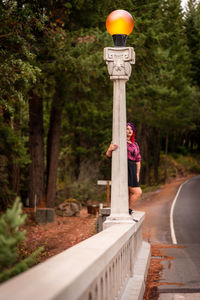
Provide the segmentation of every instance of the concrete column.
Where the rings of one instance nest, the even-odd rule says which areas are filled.
[[[126,84],[131,74],[131,64],[135,64],[135,54],[132,47],[126,47],[112,48],[108,47],[104,49],[104,59],[108,66],[108,70],[111,80],[113,80],[113,120],[112,139],[113,143],[117,144],[118,146],[117,150],[113,151],[112,156],[112,169],[111,178],[112,182],[111,189],[111,214],[104,223],[104,229],[115,223],[132,221],[132,219],[128,213],[128,181],[127,158],[126,118]]]

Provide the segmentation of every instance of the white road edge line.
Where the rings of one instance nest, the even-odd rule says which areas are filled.
[[[177,241],[174,228],[173,217],[174,208],[176,203],[176,201],[180,192],[180,191],[184,184],[185,184],[190,180],[188,180],[182,184],[181,185],[179,188],[177,193],[175,197],[171,206],[170,213],[170,224],[171,236],[172,242],[173,244],[177,244]]]

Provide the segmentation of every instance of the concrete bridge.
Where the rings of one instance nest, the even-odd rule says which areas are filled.
[[[137,212],[136,216],[138,222],[118,224],[109,227],[97,234],[40,264],[8,281],[0,286],[0,299],[3,300],[65,300],[110,300],[114,299],[131,300],[143,299],[143,295],[145,290],[145,283],[150,257],[150,245],[142,240],[142,226],[144,219],[144,212]]]

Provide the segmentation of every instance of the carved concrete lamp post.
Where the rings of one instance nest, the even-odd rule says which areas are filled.
[[[133,18],[127,11],[121,10],[114,10],[108,17],[106,21],[106,25],[108,32],[112,35],[114,43],[114,47],[108,47],[104,48],[104,59],[108,66],[108,70],[110,77],[113,82],[113,118],[112,141],[119,146],[112,154],[112,165],[111,178],[112,182],[111,189],[111,213],[104,223],[104,229],[116,223],[120,223],[133,222],[128,213],[128,182],[127,159],[126,118],[126,82],[128,81],[131,74],[131,64],[135,64],[135,53],[133,47],[126,47],[126,40],[128,35],[132,32],[134,25]]]

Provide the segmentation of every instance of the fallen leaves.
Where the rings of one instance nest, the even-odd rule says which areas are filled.
[[[29,214],[29,219],[27,223],[23,227],[27,232],[27,237],[26,242],[22,243],[19,250],[20,251],[20,255],[24,257],[27,256],[40,246],[44,246],[44,251],[39,255],[38,259],[38,263],[44,261],[49,258],[63,251],[88,238],[96,233],[96,216],[88,215],[86,209],[83,209],[81,212],[80,217],[64,217],[56,216],[54,223],[50,223],[42,225],[37,225],[31,221],[31,217]]]
[[[167,260],[168,260],[168,267],[171,262],[169,261],[175,258],[173,257],[163,255],[162,250],[162,249],[167,248],[184,248],[184,246],[181,246],[169,244],[152,244],[151,247],[151,260],[147,278],[146,283],[146,288],[144,296],[144,300],[157,300],[159,296],[158,292],[157,287],[163,285],[183,285],[183,283],[171,282],[160,282],[161,278],[161,274],[162,272],[163,266],[160,261]]]

